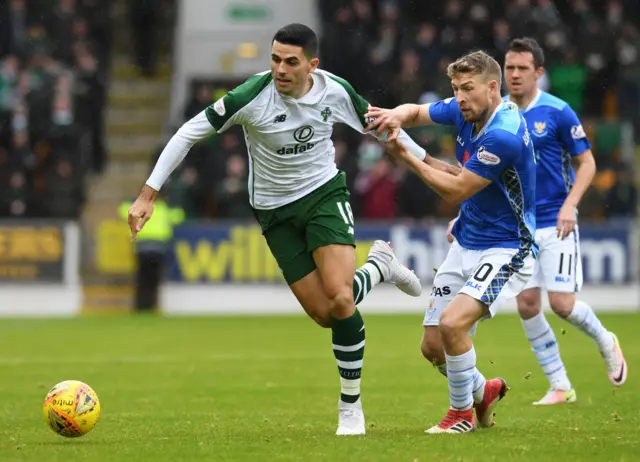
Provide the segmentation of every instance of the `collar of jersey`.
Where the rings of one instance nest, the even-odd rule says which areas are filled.
[[[471,138],[471,141],[474,142],[478,140],[484,133],[489,125],[491,124],[495,117],[498,112],[502,109],[504,105],[504,104],[503,100],[496,108],[487,122],[484,126],[478,133],[477,135]],[[475,127],[475,123],[474,122],[473,127]],[[473,129],[472,127],[472,132],[470,133],[473,133]]]
[[[311,75],[314,82],[313,86],[307,94],[298,99],[291,96],[279,94],[284,101],[297,104],[309,104],[313,105],[318,103],[322,97],[326,88],[326,84],[323,80],[320,74],[313,72]]]
[[[542,91],[539,89],[537,89],[537,92],[535,96],[526,108],[521,112],[525,113],[536,106],[542,94]]]
[[[536,106],[542,94],[542,89],[541,91],[538,87],[536,95],[525,109],[520,112],[525,113],[531,109]],[[508,102],[511,101],[510,98],[510,94],[506,94],[504,98],[503,99],[504,102]]]

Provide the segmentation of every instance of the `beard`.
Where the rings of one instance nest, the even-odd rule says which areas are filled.
[[[484,120],[488,117],[489,111],[489,107],[487,107],[481,111],[476,113],[476,112],[466,115],[464,115],[464,118],[465,122],[470,123],[475,123],[480,122]]]

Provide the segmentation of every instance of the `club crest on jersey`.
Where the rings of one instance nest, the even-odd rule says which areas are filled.
[[[575,125],[577,126],[572,126],[571,130],[571,134],[573,139],[579,139],[586,138],[586,134],[582,125]]]
[[[534,136],[539,137],[545,136],[548,132],[546,122],[534,122],[534,131],[532,132]]]
[[[216,113],[221,116],[224,116],[226,113],[226,108],[224,104],[224,97],[218,100],[214,103],[213,108]]]
[[[482,146],[478,149],[477,156],[478,160],[482,163],[486,165],[498,165],[500,162],[500,158],[496,155],[489,152],[485,150],[484,146]]]
[[[321,115],[323,119],[324,122],[327,122],[329,117],[333,114],[332,113],[331,108],[327,107],[321,112]]]

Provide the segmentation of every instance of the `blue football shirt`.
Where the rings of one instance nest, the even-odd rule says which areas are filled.
[[[569,193],[575,179],[575,175],[571,163],[571,158],[583,153],[592,147],[576,114],[566,102],[548,93],[539,90],[537,95],[527,108],[522,111],[532,138],[537,159],[536,202],[537,228],[556,226],[558,213]],[[504,99],[508,101],[508,94]]]
[[[474,123],[466,123],[454,97],[429,105],[430,118],[436,123],[457,126],[456,155],[459,163],[466,169],[491,181],[491,184],[462,203],[459,217],[451,232],[462,247],[474,250],[483,250],[491,248],[518,248],[538,253],[534,241],[536,225],[535,203],[536,183],[536,167],[532,143],[525,122],[516,105],[509,102],[502,102],[494,112],[487,123],[477,135],[473,136]]]

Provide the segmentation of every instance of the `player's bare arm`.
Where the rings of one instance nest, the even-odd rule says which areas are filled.
[[[436,169],[423,162],[421,162],[409,153],[401,142],[396,141],[388,143],[388,151],[397,158],[403,161],[412,168],[417,175],[432,189],[438,194],[446,200],[453,203],[460,203],[483,189],[492,182],[466,169],[462,169],[461,173],[457,176],[453,177],[448,173]]]
[[[138,197],[129,209],[128,216],[128,222],[132,236],[132,240],[136,240],[137,235],[151,217],[153,213],[155,200],[159,189],[173,171],[180,164],[194,144],[212,134],[214,130],[203,111],[190,120],[183,124],[170,140],[162,152],[149,179],[142,189]]]
[[[442,171],[455,176],[459,175],[463,171],[459,166],[450,164],[431,156],[427,154],[423,162],[435,169]]]
[[[433,168],[446,173],[456,176],[460,174],[462,170],[459,166],[450,164],[444,161],[438,159],[432,156],[425,152],[425,156],[423,162]],[[389,143],[385,141],[380,141],[380,143],[385,149],[388,147]],[[412,155],[417,158],[418,157],[414,152]],[[413,152],[418,150],[414,147]],[[392,151],[389,153],[393,155]]]
[[[576,210],[583,196],[591,184],[596,172],[596,164],[592,151],[589,149],[579,155],[574,157],[578,164],[575,176],[575,180],[570,192],[558,214],[557,228],[560,239],[565,239],[574,230],[576,223]]]
[[[389,141],[395,141],[400,133],[401,128],[407,128],[417,126],[432,125],[434,124],[429,115],[429,105],[404,104],[392,109],[386,109],[375,107],[370,107],[368,113],[364,116],[368,119],[373,119],[367,127],[365,131],[370,131],[375,129],[378,136],[382,136],[385,132],[389,132],[387,137]]]

